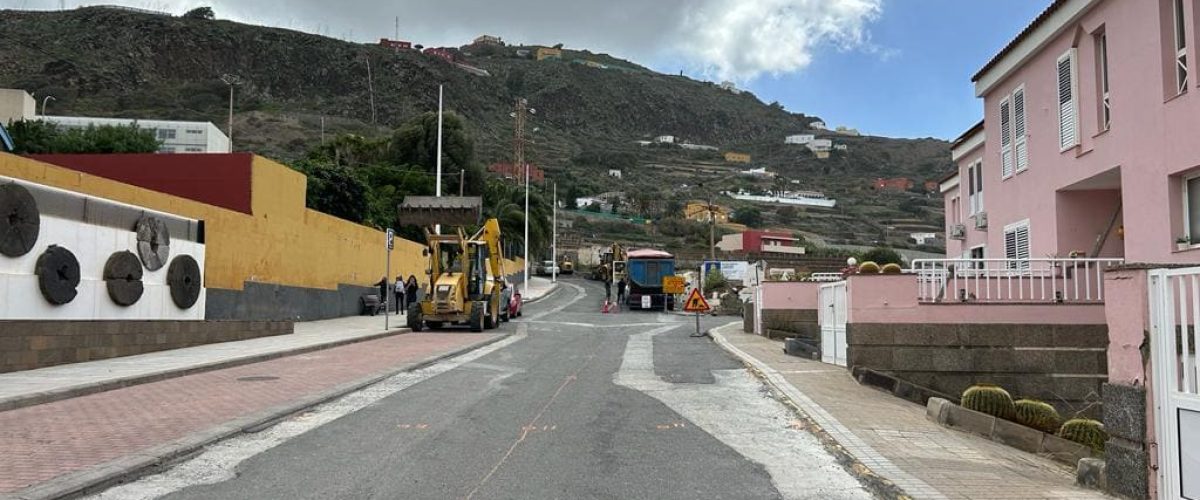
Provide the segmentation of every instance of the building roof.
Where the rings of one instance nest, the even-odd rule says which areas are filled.
[[[953,170],[948,172],[940,178],[939,178],[937,182],[939,185],[947,182],[959,176],[960,174],[957,168]]]
[[[981,120],[952,141],[952,149],[957,147],[973,136],[984,130],[984,120]]]
[[[1040,14],[1025,28],[978,71],[972,76],[972,82],[978,82],[981,76],[996,65],[1031,33],[1048,19],[1069,0],[1053,0],[1051,4]]]
[[[665,251],[650,249],[639,249],[635,250],[632,250],[627,253],[627,258],[672,258],[673,255]]]

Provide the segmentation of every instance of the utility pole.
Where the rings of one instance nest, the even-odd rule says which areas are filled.
[[[436,184],[436,197],[442,197],[442,138],[443,134],[442,130],[443,126],[443,86],[439,84],[438,107],[437,148],[435,186]],[[435,225],[435,234],[440,234],[440,224]]]
[[[366,57],[366,62],[368,81],[369,99],[371,110],[371,122],[373,125],[377,123],[376,116],[376,109],[373,88],[373,81],[369,53]]]
[[[221,77],[221,81],[228,85],[230,89],[228,124],[227,134],[229,142],[229,148],[228,152],[231,153],[234,151],[233,132],[233,117],[234,95],[234,87],[240,84],[241,80],[239,76],[231,74],[223,74]]]
[[[399,40],[399,16],[395,16],[395,33],[394,37],[395,40]]]
[[[528,101],[523,98],[517,98],[515,105],[515,110],[509,115],[515,119],[514,130],[514,158],[517,164],[524,169],[525,191],[524,238],[523,242],[524,250],[524,271],[523,296],[528,296],[528,291],[530,278],[529,273],[529,195],[530,173],[529,165],[525,162],[524,147],[524,134],[526,114],[536,114],[536,110],[528,107]]]
[[[552,273],[552,282],[557,283],[558,266],[557,251],[557,201],[556,182],[553,183],[552,222],[552,256],[553,266],[551,267]]]
[[[708,205],[710,220],[710,246],[711,260],[715,262],[716,260],[715,232],[716,222],[716,211],[713,203],[713,199],[710,194]]]
[[[325,117],[322,115],[320,119],[320,131],[321,143],[325,143]]]
[[[460,169],[460,185],[459,196],[462,197],[464,196],[465,176],[465,169]]]

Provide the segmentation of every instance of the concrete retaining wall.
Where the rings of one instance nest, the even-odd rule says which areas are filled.
[[[1053,404],[1066,416],[1083,415],[1099,418],[1101,410],[1101,385],[1107,381],[1107,325],[936,324],[852,323],[847,326],[848,362],[851,367],[864,367],[890,374],[908,382],[950,394],[958,394],[974,383],[989,383],[1003,386],[1016,397],[1031,397]]]
[[[200,321],[84,321],[22,320],[18,321],[0,321],[0,373],[33,369],[62,364],[112,358],[214,343],[288,334],[293,332],[292,322]]]

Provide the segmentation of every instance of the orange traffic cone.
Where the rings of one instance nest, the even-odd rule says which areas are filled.
[[[611,303],[606,299],[603,304],[602,309],[602,313],[609,313],[611,308]]]

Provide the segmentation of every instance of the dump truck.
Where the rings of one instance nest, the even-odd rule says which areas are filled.
[[[673,255],[663,251],[648,249],[628,251],[628,279],[627,305],[630,309],[667,310],[674,310],[674,296],[663,292],[663,278],[667,276],[673,276],[675,271],[675,260]]]

